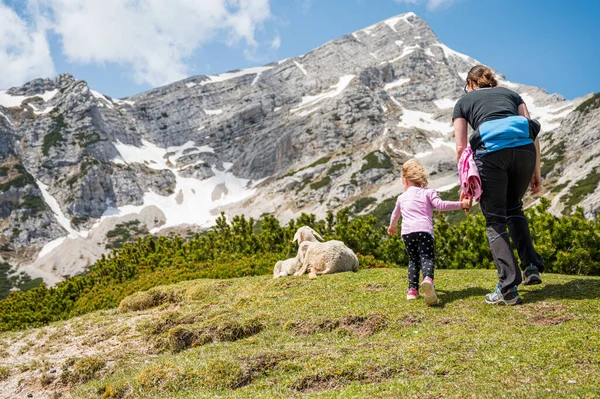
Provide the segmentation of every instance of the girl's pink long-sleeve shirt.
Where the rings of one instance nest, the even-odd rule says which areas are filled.
[[[403,219],[402,222],[401,235],[417,232],[427,232],[433,235],[434,231],[432,217],[434,208],[442,211],[457,210],[461,209],[461,202],[455,201],[443,201],[435,190],[429,188],[410,186],[405,192],[398,197],[395,208],[392,213],[390,222],[390,226],[396,226],[401,214]]]

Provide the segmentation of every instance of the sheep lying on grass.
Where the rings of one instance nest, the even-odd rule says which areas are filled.
[[[348,271],[357,271],[358,265],[358,259],[355,253],[342,242],[335,240],[324,242],[309,242],[305,243],[306,249],[302,256],[302,267],[293,275],[299,276],[309,270],[309,278],[314,279],[321,274],[329,274]]]
[[[298,252],[296,257],[281,261],[277,262],[274,268],[273,278],[283,277],[293,275],[302,267],[304,255],[310,242],[304,242],[299,245]]]
[[[296,232],[293,238],[292,242],[298,242],[299,247],[297,257],[277,262],[274,268],[273,278],[282,277],[292,275],[298,271],[302,267],[303,255],[306,251],[306,246],[303,246],[303,243],[323,241],[323,238],[314,230],[308,226],[301,226]]]

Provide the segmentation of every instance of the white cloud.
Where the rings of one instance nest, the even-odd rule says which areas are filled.
[[[51,29],[60,37],[64,54],[70,62],[84,64],[115,63],[132,69],[134,79],[139,83],[148,83],[154,86],[168,83],[187,77],[190,72],[189,64],[195,51],[210,41],[220,41],[229,45],[243,44],[246,51],[255,49],[258,45],[255,34],[271,16],[268,0],[82,0],[28,0],[31,9],[37,10],[38,18],[43,18]]]
[[[394,0],[398,3],[419,4],[427,3],[426,4],[427,8],[432,11],[441,7],[451,6],[450,5],[456,1],[454,0]]]
[[[281,39],[278,33],[275,38],[271,41],[271,47],[276,50],[281,46]]]
[[[20,85],[34,78],[51,76],[55,73],[48,43],[44,31],[36,26],[28,24],[15,12],[0,1],[0,88],[7,88]]]

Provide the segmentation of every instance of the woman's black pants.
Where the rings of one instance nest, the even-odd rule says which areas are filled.
[[[487,233],[492,255],[498,271],[500,288],[503,295],[509,292],[522,282],[521,272],[518,267],[508,235],[507,228],[521,260],[521,269],[533,264],[541,273],[544,268],[543,261],[533,246],[527,219],[524,215],[522,199],[531,182],[536,162],[536,152],[534,144],[530,144],[523,146],[503,149],[475,158],[481,179],[483,193],[479,203],[486,220]]]

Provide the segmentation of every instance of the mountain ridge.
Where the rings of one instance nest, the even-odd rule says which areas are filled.
[[[402,191],[398,166],[411,157],[418,156],[431,172],[432,187],[444,191],[456,185],[450,116],[453,104],[461,94],[466,71],[478,61],[444,46],[425,21],[410,13],[402,14],[328,42],[303,55],[256,67],[213,75],[199,75],[122,99],[114,99],[97,92],[67,73],[52,79],[39,79],[0,94],[0,161],[6,169],[0,203],[3,220],[0,244],[7,250],[0,254],[33,277],[41,277],[51,283],[84,270],[105,251],[106,233],[121,223],[137,218],[148,231],[161,234],[185,224],[193,231],[210,225],[220,211],[257,217],[270,212],[285,222],[306,211],[322,216],[329,210],[337,210],[363,199],[370,203],[364,212]],[[555,131],[562,121],[583,99],[571,101],[537,88],[510,82],[498,75],[499,83],[521,93],[533,116],[541,119],[543,128]]]

